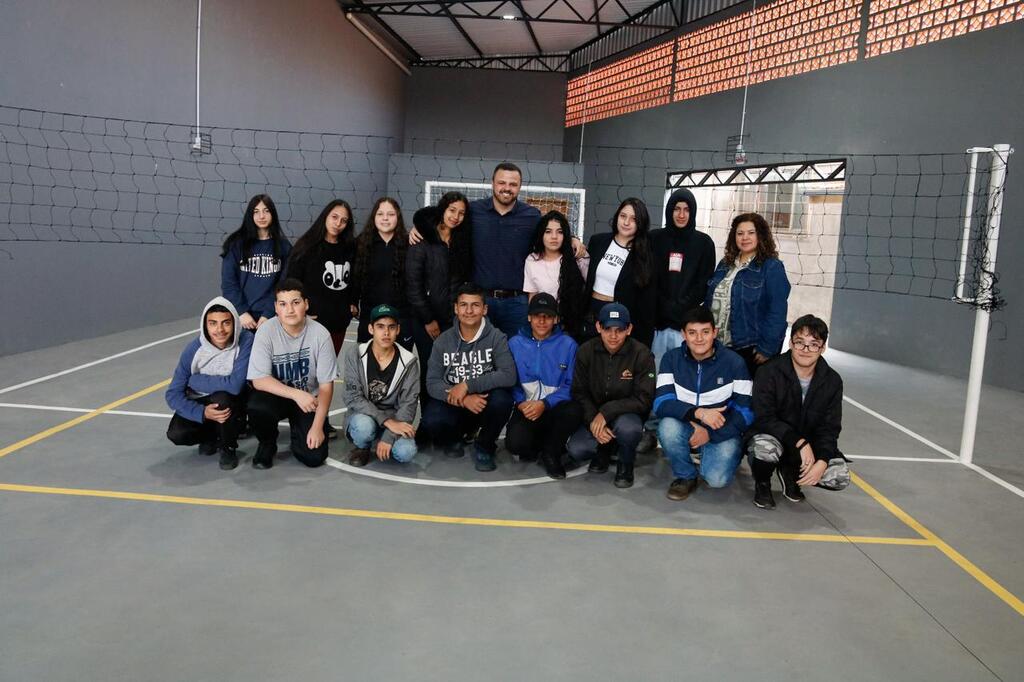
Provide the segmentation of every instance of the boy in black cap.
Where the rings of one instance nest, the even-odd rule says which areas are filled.
[[[584,343],[579,349],[571,391],[572,400],[582,407],[584,423],[568,441],[569,456],[578,461],[591,460],[589,472],[602,473],[607,471],[612,453],[618,451],[618,462],[614,484],[620,488],[627,488],[633,485],[635,453],[643,431],[643,423],[652,406],[655,387],[655,369],[653,355],[645,345],[631,338],[632,326],[628,309],[620,303],[609,303],[601,309],[597,323],[600,336]]]
[[[582,417],[582,411],[579,405],[570,399],[577,345],[571,337],[563,333],[558,325],[557,302],[550,294],[541,292],[533,296],[528,307],[529,330],[525,328],[508,343],[516,366],[519,382],[512,391],[516,406],[508,425],[506,435],[506,447],[525,461],[535,460],[540,452],[541,460],[549,476],[555,479],[564,479],[566,473],[561,461],[567,439],[576,429]]]
[[[376,456],[381,462],[390,459],[402,463],[410,462],[416,454],[415,430],[412,424],[415,418],[419,395],[419,364],[416,355],[395,343],[400,333],[399,312],[390,305],[382,304],[371,309],[369,321],[371,340],[359,345],[356,351],[346,354],[344,368],[344,402],[348,409],[347,433],[355,448],[350,454],[349,465],[364,467],[369,461],[372,447]]]

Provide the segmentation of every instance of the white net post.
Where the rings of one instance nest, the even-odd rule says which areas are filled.
[[[962,464],[972,465],[980,401],[990,315],[988,306],[977,306],[966,404],[959,458]],[[992,157],[987,216],[988,225],[986,231],[987,247],[977,283],[977,292],[987,292],[991,290],[997,252],[1003,195],[1008,158],[1012,151],[1009,144],[998,144],[991,149]]]

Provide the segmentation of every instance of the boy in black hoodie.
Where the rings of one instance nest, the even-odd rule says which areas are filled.
[[[665,352],[682,345],[681,329],[683,316],[689,310],[703,303],[708,282],[716,267],[715,246],[711,237],[695,228],[697,206],[695,198],[689,190],[681,188],[672,193],[665,207],[666,227],[649,232],[655,272],[657,307],[655,325],[656,329],[652,349],[658,367]]]

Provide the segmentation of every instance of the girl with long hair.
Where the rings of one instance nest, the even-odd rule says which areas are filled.
[[[708,283],[705,305],[714,313],[719,340],[742,356],[752,377],[759,366],[781,352],[787,326],[788,298],[791,288],[783,263],[779,258],[770,227],[764,217],[756,213],[743,213],[733,219],[722,258]]]
[[[391,197],[381,197],[375,202],[364,226],[356,240],[355,283],[352,314],[359,317],[357,340],[362,343],[370,339],[370,314],[376,305],[387,304],[399,312],[400,329],[398,343],[408,350],[413,350],[412,331],[414,323],[411,319],[406,290],[405,265],[409,241],[399,203]]]
[[[254,331],[261,324],[275,315],[273,290],[280,277],[291,250],[291,244],[282,232],[276,207],[269,195],[259,194],[249,200],[240,227],[229,235],[224,241],[221,254],[222,260],[221,283],[222,293],[234,306],[239,315],[241,326]]]
[[[425,405],[428,396],[425,389],[426,365],[431,353],[434,339],[453,325],[453,295],[460,285],[469,279],[472,271],[471,227],[468,214],[469,202],[466,196],[459,192],[448,192],[441,197],[437,205],[422,208],[414,214],[413,223],[423,239],[410,247],[406,260],[407,295],[414,319],[412,334],[420,358],[421,404]]]
[[[649,241],[650,218],[646,205],[640,198],[631,197],[622,201],[608,223],[612,231],[592,235],[588,247],[592,262],[586,285],[586,296],[588,303],[586,337],[595,336],[597,332],[594,322],[603,306],[612,301],[622,304],[629,310],[633,327],[632,337],[650,347],[653,342],[656,305],[653,258]]]
[[[524,282],[523,289],[531,300],[535,294],[543,292],[550,294],[558,303],[558,314],[563,331],[575,339],[579,339],[582,331],[584,306],[584,294],[589,258],[576,259],[572,246],[572,232],[567,218],[560,211],[549,211],[538,222],[533,234],[530,253],[527,257],[524,266]]]

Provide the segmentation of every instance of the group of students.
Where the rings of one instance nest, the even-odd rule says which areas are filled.
[[[408,463],[428,443],[456,457],[471,440],[476,470],[494,471],[498,437],[506,429],[505,446],[522,460],[539,460],[551,477],[564,479],[566,467],[589,462],[589,472],[604,473],[616,460],[615,486],[631,487],[636,452],[657,437],[674,473],[667,497],[682,500],[696,490],[699,477],[712,487],[728,486],[745,451],[755,477],[755,505],[774,508],[770,479],[777,474],[787,499],[802,500],[801,486],[844,488],[850,475],[837,445],[841,419],[842,381],[821,357],[829,331],[823,321],[808,314],[792,324],[789,351],[782,355],[790,286],[766,220],[753,212],[733,220],[724,255],[716,266],[714,241],[696,228],[697,203],[688,189],[676,190],[666,205],[666,228],[652,230],[644,201],[626,198],[610,220],[611,232],[594,235],[585,248],[559,211],[544,214],[518,198],[523,175],[513,164],[501,163],[492,174],[492,196],[472,202],[456,191],[416,213],[408,232],[395,199],[378,198],[360,234],[355,237],[351,206],[332,200],[293,248],[283,235],[272,200],[267,195],[252,197],[240,228],[226,239],[222,255],[222,294],[204,308],[198,337],[185,348],[166,396],[175,413],[167,434],[174,443],[197,445],[204,454],[220,453],[221,468],[235,468],[238,433],[250,428],[259,442],[253,466],[272,467],[280,418],[290,419],[292,453],[306,466],[322,465],[335,432],[328,419],[339,353],[351,319],[358,319],[358,346],[343,355],[341,374],[352,466],[365,466],[371,457]]]

